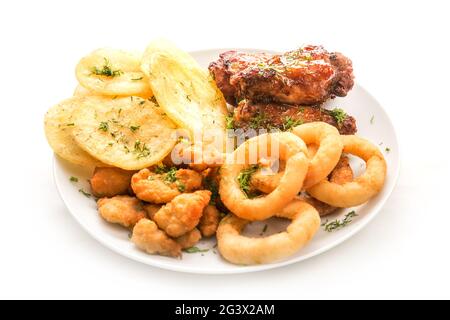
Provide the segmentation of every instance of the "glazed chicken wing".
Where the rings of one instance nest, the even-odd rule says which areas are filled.
[[[276,103],[257,103],[245,99],[240,101],[234,110],[233,119],[235,128],[241,128],[245,130],[250,129],[272,129],[277,128],[285,131],[291,126],[299,125],[299,124],[318,121],[325,122],[337,128],[341,134],[347,135],[351,134],[355,134],[357,130],[355,118],[346,114],[341,109],[330,110],[314,106],[309,106],[291,105]]]
[[[256,101],[270,101],[293,104],[314,105],[322,103],[328,99],[337,96],[345,96],[353,86],[353,70],[351,60],[340,53],[327,51],[321,46],[308,45],[281,55],[276,55],[261,53],[254,54],[229,51],[222,53],[217,61],[210,64],[209,69],[217,84],[229,103],[235,105],[237,101],[246,98]]]

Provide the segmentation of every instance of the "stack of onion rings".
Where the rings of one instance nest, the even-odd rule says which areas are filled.
[[[303,140],[307,144],[315,144],[319,147],[310,161],[308,172],[304,182],[304,188],[308,188],[316,184],[324,179],[329,175],[336,165],[341,157],[343,146],[338,130],[334,127],[324,122],[311,122],[293,128],[292,132]]]
[[[288,132],[281,132],[261,135],[248,140],[241,145],[231,154],[231,158],[220,168],[221,177],[219,193],[223,202],[229,210],[239,217],[248,220],[264,220],[274,215],[285,207],[301,190],[303,186],[303,182],[308,170],[308,160],[306,156],[307,150],[305,143],[299,138],[293,134]],[[282,177],[278,186],[270,193],[261,197],[249,199],[240,187],[237,180],[239,173],[251,164],[248,163],[249,154],[252,150],[265,149],[270,150],[271,144],[276,142],[279,146],[279,155],[280,159],[286,161],[286,166]],[[244,160],[242,164],[237,160]]]
[[[250,179],[251,187],[266,194],[250,200],[240,187],[237,178],[240,172],[251,164],[247,161],[242,164],[226,162],[220,169],[221,177],[219,193],[224,204],[232,213],[220,222],[217,232],[218,248],[224,258],[233,263],[248,265],[252,264],[269,263],[290,256],[306,244],[318,230],[320,225],[320,216],[318,211],[303,198],[295,196],[302,190],[306,190],[316,202],[335,207],[350,207],[362,204],[378,193],[383,186],[386,174],[386,162],[378,148],[366,140],[355,136],[340,136],[337,129],[325,123],[315,122],[294,127],[291,134],[287,132],[267,134],[250,139],[237,148],[230,158],[235,161],[239,156],[247,159],[251,150],[276,141],[280,144],[280,160],[286,161],[284,170],[265,177],[261,168]],[[286,231],[263,238],[250,238],[240,234],[244,227],[252,221],[266,219],[273,216],[287,218],[292,220]],[[340,179],[329,179],[337,165],[343,153],[351,154],[361,158],[366,162],[366,171],[360,176],[353,179],[353,174],[347,160]]]

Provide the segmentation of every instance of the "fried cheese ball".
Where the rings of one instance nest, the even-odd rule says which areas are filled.
[[[161,229],[165,231],[170,237],[179,237],[194,229],[198,224],[203,213],[204,208],[207,206],[210,200],[211,192],[207,190],[201,190],[193,193],[184,193],[177,196],[171,201],[165,205],[154,215],[153,219]]]
[[[158,174],[147,169],[143,169],[133,175],[131,179],[131,186],[134,192],[139,199],[152,203],[159,204],[170,202],[173,199],[184,192],[191,192],[200,188],[202,183],[202,176],[195,171],[188,169],[180,169],[176,170],[175,167],[173,170],[165,173]]]
[[[102,218],[111,223],[119,224],[125,227],[131,227],[135,225],[138,221],[146,217],[146,213],[142,206],[141,201],[134,197],[124,195],[120,196],[116,196],[111,198],[102,198],[97,201],[98,210]]]
[[[182,247],[180,248],[184,249],[191,248],[201,240],[202,236],[201,232],[196,228],[179,237],[174,240]]]
[[[163,231],[158,229],[157,225],[152,221],[148,219],[141,219],[135,226],[132,234],[131,241],[139,248],[145,251],[150,254],[158,254],[171,257],[181,257],[181,245],[174,240],[168,237]]]
[[[214,206],[213,205],[209,205],[204,208],[203,214],[200,220],[198,227],[204,237],[209,237],[213,236],[216,232],[217,229],[220,221],[220,213],[218,209]]]
[[[91,188],[93,195],[99,198],[104,197],[111,197],[123,194],[127,194],[130,186],[131,178],[135,171],[129,171],[114,167],[96,167],[94,171],[93,175],[90,181]]]

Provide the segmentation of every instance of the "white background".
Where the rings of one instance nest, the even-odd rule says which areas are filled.
[[[0,84],[1,153],[0,212],[0,298],[193,298],[268,298],[450,298],[450,218],[449,110],[450,78],[449,9],[445,1],[305,1],[131,1],[1,1],[0,6]],[[96,48],[107,46],[128,49],[143,49],[151,39],[162,36],[169,38],[185,50],[219,47],[256,47],[278,50],[291,49],[305,43],[323,44],[331,50],[339,50],[353,59],[357,79],[385,106],[395,125],[401,148],[402,166],[398,185],[385,207],[369,226],[347,242],[313,259],[276,270],[251,274],[223,276],[201,276],[164,271],[131,261],[101,246],[80,228],[65,208],[57,193],[52,179],[52,153],[43,135],[43,115],[50,106],[71,95],[76,84],[74,68],[79,58]]]

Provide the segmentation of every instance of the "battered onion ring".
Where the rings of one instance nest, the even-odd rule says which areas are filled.
[[[339,161],[342,152],[343,146],[338,130],[334,127],[324,122],[312,122],[297,126],[292,129],[293,133],[298,136],[307,144],[315,144],[319,146],[315,154],[310,161],[308,172],[304,182],[304,188],[308,188],[318,183],[327,177]]]
[[[352,181],[341,185],[336,183],[331,182],[326,179],[306,190],[310,195],[321,201],[336,207],[350,207],[359,205],[364,203],[379,192],[382,188],[384,184],[386,173],[386,163],[383,155],[377,147],[365,139],[353,135],[341,136],[344,147],[343,152],[352,154],[363,159],[366,163],[366,169],[364,173]]]
[[[308,160],[305,154],[307,151],[306,146],[302,140],[293,134],[288,132],[280,132],[260,135],[248,140],[241,145],[230,155],[231,159],[227,159],[227,163],[220,168],[221,178],[219,192],[222,201],[229,210],[241,218],[249,220],[263,220],[268,218],[280,211],[299,193],[302,188],[304,179],[308,169]],[[248,166],[248,158],[251,156],[250,151],[268,147],[267,151],[271,150],[271,146],[276,140],[279,145],[279,158],[286,161],[286,166],[283,177],[281,178],[280,183],[275,190],[265,196],[249,199],[241,189],[237,180],[239,173]],[[238,159],[245,160],[245,164],[236,163]]]
[[[316,209],[305,202],[298,200],[293,200],[276,216],[286,218],[293,220],[285,231],[262,238],[251,238],[240,235],[241,230],[250,222],[230,214],[222,220],[217,231],[218,248],[221,254],[224,258],[232,263],[246,265],[268,263],[285,258],[293,254],[303,247],[314,235],[320,227],[320,217]]]

